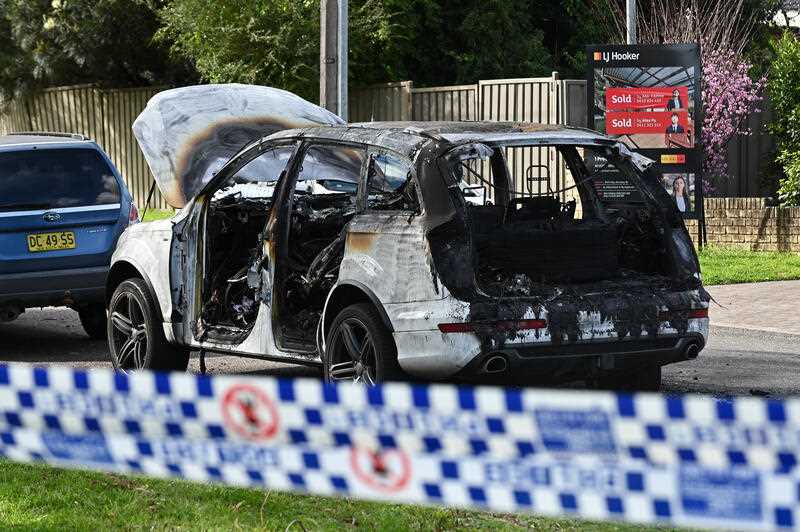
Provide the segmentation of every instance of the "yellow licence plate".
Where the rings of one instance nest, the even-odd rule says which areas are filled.
[[[30,252],[38,252],[69,249],[75,249],[76,245],[74,232],[70,231],[63,232],[41,233],[27,235],[28,248]]]

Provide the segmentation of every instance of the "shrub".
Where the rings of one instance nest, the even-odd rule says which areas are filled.
[[[788,31],[775,43],[775,57],[768,83],[768,87],[774,110],[774,118],[769,130],[776,136],[779,151],[778,160],[785,174],[779,181],[779,197],[785,205],[800,205],[800,40]]]
[[[786,150],[781,152],[778,158],[778,162],[783,166],[785,176],[780,180],[778,192],[778,197],[782,204],[789,206],[800,206],[800,148],[793,151]]]

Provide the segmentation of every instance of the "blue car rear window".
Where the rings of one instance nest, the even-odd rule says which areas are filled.
[[[116,180],[110,167],[99,153],[92,149],[41,149],[28,151],[0,152],[0,211],[53,208],[111,204],[120,203],[120,191]]]

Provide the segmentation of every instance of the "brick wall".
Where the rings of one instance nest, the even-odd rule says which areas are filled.
[[[707,239],[709,245],[724,247],[766,251],[785,251],[800,252],[800,207],[792,208],[768,207],[763,198],[710,198],[705,200]],[[697,242],[697,221],[687,219],[687,226],[695,242]]]

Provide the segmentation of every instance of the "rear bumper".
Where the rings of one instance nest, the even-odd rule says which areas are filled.
[[[541,380],[554,381],[566,381],[584,378],[598,373],[631,370],[653,365],[661,366],[696,358],[705,346],[706,340],[702,333],[697,332],[679,336],[669,336],[650,338],[602,340],[594,340],[563,345],[525,345],[495,350],[478,355],[458,373],[458,377],[475,378],[506,375],[529,382]]]
[[[646,326],[618,328],[618,323],[596,310],[578,310],[573,315],[577,325],[572,335],[560,330],[554,335],[550,315],[546,309],[536,312],[512,307],[497,307],[496,316],[505,319],[542,319],[548,321],[548,328],[540,330],[521,330],[514,334],[495,335],[471,332],[441,333],[436,324],[470,321],[472,310],[470,304],[447,298],[440,301],[405,303],[385,306],[394,329],[393,335],[397,349],[398,361],[403,370],[414,376],[430,379],[443,379],[455,376],[493,376],[482,368],[492,354],[504,355],[510,376],[527,374],[526,383],[541,380],[549,383],[582,379],[597,372],[653,364],[663,365],[692,358],[685,354],[691,343],[699,353],[708,340],[709,318],[692,318],[683,322],[659,321],[657,329]],[[675,294],[680,301],[672,306],[693,304],[697,308],[706,308],[707,304],[691,292]]]
[[[105,284],[109,266],[8,274],[0,274],[0,306],[17,306],[23,308],[43,306],[71,306],[104,301]]]
[[[706,320],[695,320],[692,329],[683,335],[665,334],[654,337],[594,339],[560,344],[544,343],[524,343],[507,345],[494,349],[485,349],[473,334],[442,334],[438,331],[395,332],[394,336],[398,349],[398,359],[402,368],[412,375],[427,378],[461,378],[486,381],[504,377],[527,383],[545,382],[550,384],[583,379],[601,372],[630,370],[649,365],[664,365],[696,358],[706,344],[708,324]],[[489,363],[498,357],[502,357],[502,363]],[[493,372],[499,365],[502,370]]]

